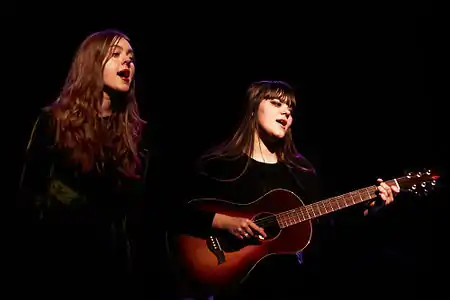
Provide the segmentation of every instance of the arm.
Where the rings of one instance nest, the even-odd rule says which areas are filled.
[[[40,216],[40,211],[39,211],[41,196],[45,194],[47,187],[47,182],[50,169],[52,163],[52,159],[50,147],[53,143],[54,137],[50,119],[46,113],[42,113],[35,121],[30,131],[30,137],[26,146],[19,183],[17,194],[17,200],[16,205],[18,214],[16,222],[33,222],[38,220]]]
[[[173,221],[171,226],[190,234],[204,236],[208,234],[212,229],[225,230],[241,239],[253,236],[262,239],[266,236],[265,231],[250,220],[245,218],[235,217],[209,211],[204,211],[188,203],[190,199],[211,198],[226,199],[226,192],[230,187],[212,178],[204,173],[198,173],[193,176],[187,177],[193,179],[189,185],[191,188],[189,193],[183,197],[185,201],[182,205],[175,209]]]
[[[33,123],[30,129],[30,136],[24,150],[24,156],[22,164],[22,171],[16,191],[15,205],[15,209],[13,217],[14,229],[11,245],[15,260],[14,264],[16,268],[27,274],[31,274],[36,271],[41,270],[48,257],[48,253],[52,253],[46,247],[47,238],[43,230],[45,227],[42,221],[42,214],[44,205],[39,204],[45,193],[47,186],[48,176],[51,164],[51,155],[48,148],[53,142],[51,127],[48,122],[49,120],[46,115],[42,114]]]
[[[173,230],[180,232],[204,236],[213,228],[213,220],[215,219],[216,213],[215,212],[203,211],[194,206],[189,204],[190,200],[203,197],[204,196],[213,196],[208,192],[211,192],[210,183],[207,177],[201,174],[196,174],[186,177],[190,179],[188,185],[190,188],[178,195],[182,200],[175,204],[175,206],[170,205],[168,209],[169,221],[169,227]]]

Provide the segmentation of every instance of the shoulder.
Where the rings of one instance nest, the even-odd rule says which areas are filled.
[[[301,180],[312,184],[313,182],[315,185],[319,183],[319,178],[316,173],[315,170],[311,169],[302,169],[294,167],[288,167],[293,175]]]
[[[293,164],[288,165],[287,167],[294,177],[297,183],[300,187],[303,192],[311,201],[316,201],[322,199],[322,186],[321,181],[313,165],[302,156],[299,161]]]
[[[56,130],[56,120],[53,115],[52,111],[48,108],[43,108],[35,118],[32,122],[30,131],[29,132],[29,139],[27,143],[27,150],[33,147],[38,146],[49,146],[53,144],[55,136]]]
[[[56,119],[54,114],[50,107],[45,107],[40,110],[36,117],[34,126],[41,128],[51,129],[55,127],[56,123]]]

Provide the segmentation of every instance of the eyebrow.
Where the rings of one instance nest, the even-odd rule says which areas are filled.
[[[283,104],[285,104],[292,110],[293,110],[295,106],[294,105],[292,101],[291,101],[289,105],[288,102],[290,101],[286,100],[284,101],[277,97],[267,97],[266,100],[275,100]]]
[[[122,47],[118,45],[113,45],[109,48],[113,49],[118,48],[123,51],[123,47]],[[127,54],[134,54],[134,53],[133,49],[129,48],[131,49],[128,49]]]

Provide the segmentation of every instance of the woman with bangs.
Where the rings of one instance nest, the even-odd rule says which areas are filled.
[[[28,276],[34,280],[40,279],[40,272],[45,272],[44,280],[52,279],[52,284],[71,283],[81,280],[87,284],[93,279],[111,284],[116,280],[124,279],[130,268],[131,239],[129,229],[131,215],[142,194],[142,181],[145,159],[141,142],[145,122],[140,116],[135,94],[135,63],[133,49],[127,36],[116,30],[104,30],[90,35],[81,44],[75,55],[64,86],[57,100],[43,109],[33,126],[27,147],[19,189],[18,225],[21,233],[19,238],[21,247],[19,266],[24,266],[21,280]]]
[[[251,84],[247,90],[247,108],[241,122],[232,138],[227,142],[207,153],[201,158],[191,184],[192,190],[185,196],[185,200],[202,199],[218,199],[240,204],[248,204],[259,199],[272,190],[277,189],[286,189],[299,196],[306,205],[321,199],[320,189],[314,166],[298,152],[294,143],[291,128],[296,101],[295,92],[291,86],[281,81],[259,81]],[[212,211],[201,210],[192,205],[183,205],[167,233],[169,255],[173,258],[178,276],[181,298],[186,299],[212,299],[211,291],[195,282],[189,282],[189,275],[177,272],[183,269],[178,267],[176,260],[178,253],[173,238],[181,233],[195,236],[206,237],[210,236],[212,230],[226,231],[241,240],[250,239],[264,240],[267,236],[263,228],[258,226],[250,219],[228,215]],[[214,295],[214,299],[295,299],[307,296],[305,289],[298,290],[299,285],[307,287],[306,278],[302,277],[305,269],[299,267],[303,262],[303,256],[300,252],[295,255],[276,255],[268,257],[258,263],[254,272],[255,276],[250,276],[242,283],[235,286],[227,286],[223,294]],[[380,196],[384,203],[391,203],[398,190],[396,186],[391,187],[380,180]],[[314,289],[312,294],[317,295],[318,290]]]

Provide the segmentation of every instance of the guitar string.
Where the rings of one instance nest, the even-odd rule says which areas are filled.
[[[297,217],[300,221],[298,223],[314,218],[317,214],[314,213],[315,209],[314,210],[313,206],[319,207],[322,206],[327,213],[334,211],[332,202],[335,201],[339,202],[346,195],[340,195],[342,196],[337,196],[330,199],[324,200],[310,204],[310,205],[298,207],[287,211],[275,214],[270,215],[256,220],[254,223],[260,227],[270,225],[277,223],[280,225],[278,219],[282,219],[287,217],[288,220],[296,219]],[[366,199],[362,199],[361,195],[365,193],[369,195],[377,188],[374,186],[370,186],[353,192],[347,193],[349,197],[355,197],[354,193],[357,193],[357,196],[361,198],[356,200],[357,201],[352,200],[355,204],[372,199],[373,198]],[[326,207],[330,207],[332,209],[328,212]],[[319,208],[319,215],[322,214]],[[331,203],[327,205],[326,202]],[[301,213],[302,217],[299,217]],[[342,202],[346,203],[347,201]],[[336,206],[339,208],[339,205]],[[349,205],[344,206],[348,207]],[[365,192],[362,191],[365,190]],[[307,218],[304,217],[307,216]]]
[[[297,218],[300,220],[299,213],[303,215],[303,220],[289,224],[289,222],[285,225],[291,225],[305,221],[312,218],[316,217],[313,206],[321,207],[325,208],[326,213],[335,211],[331,203],[333,201],[339,202],[342,198],[346,199],[346,195],[352,197],[356,193],[361,199],[357,201],[350,205],[344,206],[346,207],[366,201],[374,198],[377,196],[370,194],[377,191],[377,186],[371,186],[364,188],[338,196],[327,199],[310,204],[311,205],[302,206],[283,212],[275,214],[270,215],[262,218],[255,221],[255,224],[259,226],[263,226],[276,223],[279,225],[281,225],[278,220],[284,218],[288,215],[287,219],[290,220]],[[393,180],[385,181],[389,185],[394,184],[398,185],[400,181],[411,181],[411,176],[403,176]],[[362,199],[361,195],[364,195],[364,192],[371,196],[367,199]],[[430,176],[424,176],[422,179],[426,181],[433,178]],[[329,202],[330,211],[327,211],[326,206],[326,202]],[[322,215],[319,208],[319,214],[317,215]],[[313,213],[313,216],[311,217],[310,213]],[[346,204],[346,201],[342,202]],[[309,216],[306,219],[305,216]]]
[[[283,225],[277,220],[285,218],[289,214],[288,220],[292,220],[299,216],[299,212],[301,212],[303,216],[303,220],[299,222],[295,222],[292,224],[287,223],[286,225],[291,225],[305,221],[316,217],[313,206],[319,207],[322,206],[325,208],[325,212],[328,213],[335,211],[331,203],[333,201],[339,201],[347,195],[353,197],[355,193],[361,198],[352,204],[344,206],[347,207],[356,204],[375,198],[371,193],[377,190],[377,186],[372,186],[364,188],[351,192],[345,194],[320,201],[305,206],[301,206],[287,211],[263,217],[254,221],[255,224],[259,226],[265,226],[271,224],[277,224],[278,226]],[[407,175],[396,179],[397,183],[404,180],[410,180]],[[367,199],[362,199],[363,189],[368,195],[372,195]],[[330,211],[327,211],[326,206],[326,202],[329,202]],[[395,180],[390,180],[385,183],[390,184],[395,183]],[[319,215],[323,215],[322,214],[319,208]],[[305,215],[309,216],[308,218],[304,219]],[[311,217],[310,213],[313,213],[313,216]],[[295,214],[294,217],[290,215]],[[346,204],[346,201],[342,202]],[[338,209],[340,208],[338,204]]]

